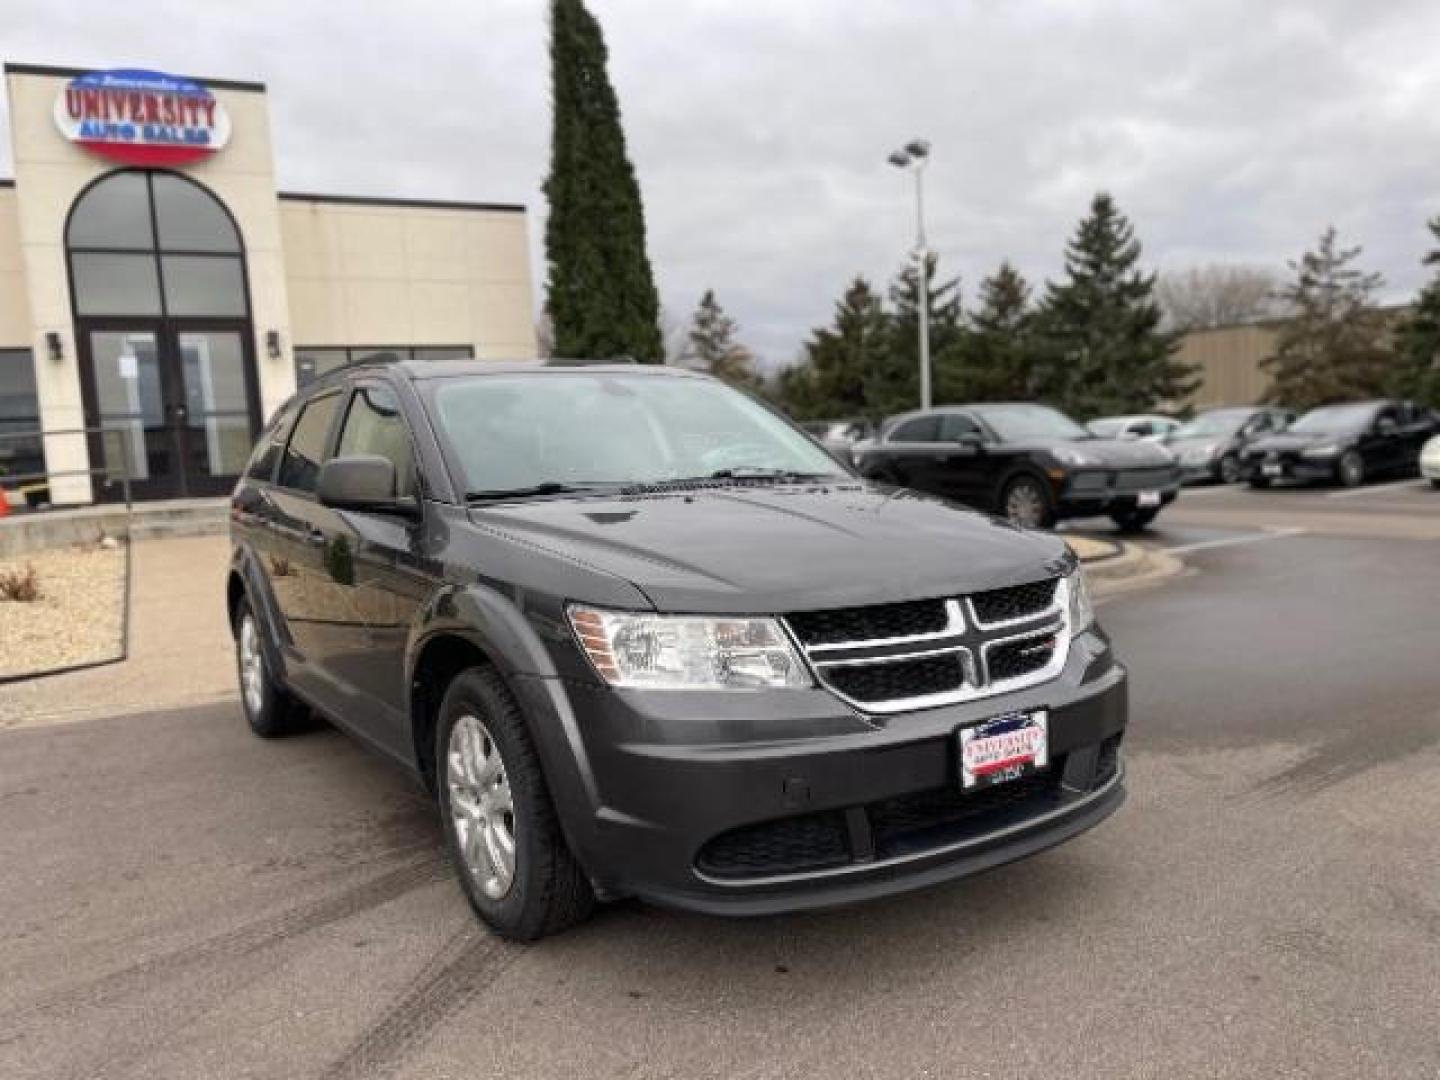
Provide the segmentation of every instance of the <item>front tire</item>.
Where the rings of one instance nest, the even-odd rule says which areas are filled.
[[[459,674],[449,686],[441,706],[435,746],[439,804],[450,855],[472,908],[500,937],[531,941],[584,921],[595,904],[588,879],[566,845],[524,717],[505,684],[493,670],[477,666]]]
[[[1343,454],[1339,460],[1336,470],[1337,480],[1343,487],[1352,488],[1360,486],[1365,481],[1365,469],[1364,460],[1358,452],[1351,450]]]
[[[1237,483],[1242,477],[1242,470],[1238,458],[1233,454],[1226,454],[1221,459],[1218,466],[1218,478],[1221,483],[1228,485]]]
[[[1021,476],[1009,481],[1002,494],[1000,508],[1004,516],[1012,523],[1025,528],[1047,528],[1054,524],[1055,516],[1048,493],[1040,482],[1031,476]]]
[[[1153,508],[1142,510],[1138,509],[1118,512],[1111,515],[1112,520],[1122,532],[1131,533],[1142,531],[1152,523],[1158,515],[1159,510]]]
[[[267,661],[262,639],[263,630],[247,598],[242,598],[237,607],[234,619],[234,632],[242,708],[253,732],[263,738],[277,738],[302,729],[306,720],[304,707],[283,685],[276,677]]]

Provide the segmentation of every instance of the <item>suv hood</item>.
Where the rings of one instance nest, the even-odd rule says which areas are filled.
[[[642,495],[537,501],[471,509],[470,520],[486,532],[535,547],[635,584],[661,612],[780,613],[954,595],[1019,583],[1066,572],[1074,558],[1061,540],[913,492],[857,482],[816,486],[743,486]]]
[[[1346,445],[1354,440],[1356,433],[1326,433],[1303,434],[1282,433],[1261,438],[1252,443],[1248,449],[1249,454],[1261,454],[1272,451],[1279,452],[1293,451],[1324,444],[1333,444]]]

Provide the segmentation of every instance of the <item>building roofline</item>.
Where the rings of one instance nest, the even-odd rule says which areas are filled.
[[[43,65],[25,63],[5,62],[3,69],[6,74],[52,76],[72,78],[106,69]],[[200,84],[208,88],[253,93],[266,93],[266,85],[262,82],[242,81],[204,76],[182,75],[176,74],[175,77]]]
[[[522,213],[527,210],[524,204],[497,203],[370,196],[281,191],[276,194],[281,200],[357,205],[392,206],[418,208]]]

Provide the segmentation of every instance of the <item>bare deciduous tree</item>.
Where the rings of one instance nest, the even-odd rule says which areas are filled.
[[[1164,314],[1167,329],[1186,331],[1257,321],[1284,315],[1286,308],[1279,294],[1282,284],[1280,275],[1269,268],[1251,265],[1214,263],[1161,273],[1157,287],[1157,298]]]

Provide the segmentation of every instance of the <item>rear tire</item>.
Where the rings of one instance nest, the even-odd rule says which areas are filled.
[[[1038,529],[1051,527],[1055,520],[1055,514],[1048,493],[1042,484],[1032,476],[1023,475],[1011,480],[1004,488],[1000,502],[1000,510],[1007,520],[1021,527]]]
[[[1152,523],[1159,514],[1159,509],[1134,510],[1114,513],[1110,517],[1122,532],[1131,533],[1142,531]]]
[[[476,667],[460,673],[449,686],[441,705],[435,745],[438,800],[449,852],[467,898],[477,915],[501,937],[529,941],[559,932],[587,918],[596,898],[585,874],[567,846],[522,712],[503,681],[490,668]]]
[[[1352,488],[1360,486],[1365,481],[1365,469],[1364,460],[1358,452],[1351,450],[1342,454],[1336,467],[1337,480],[1343,487]]]
[[[1436,490],[1440,490],[1440,479],[1436,479],[1432,478],[1430,481],[1430,485]]]
[[[1267,489],[1270,485],[1269,478],[1262,476],[1256,475],[1249,478],[1248,482],[1250,487],[1254,489],[1261,490]]]
[[[277,679],[266,656],[262,638],[264,631],[247,598],[243,596],[237,606],[234,619],[234,632],[242,708],[253,732],[263,738],[277,738],[296,732],[307,726],[306,708]]]

